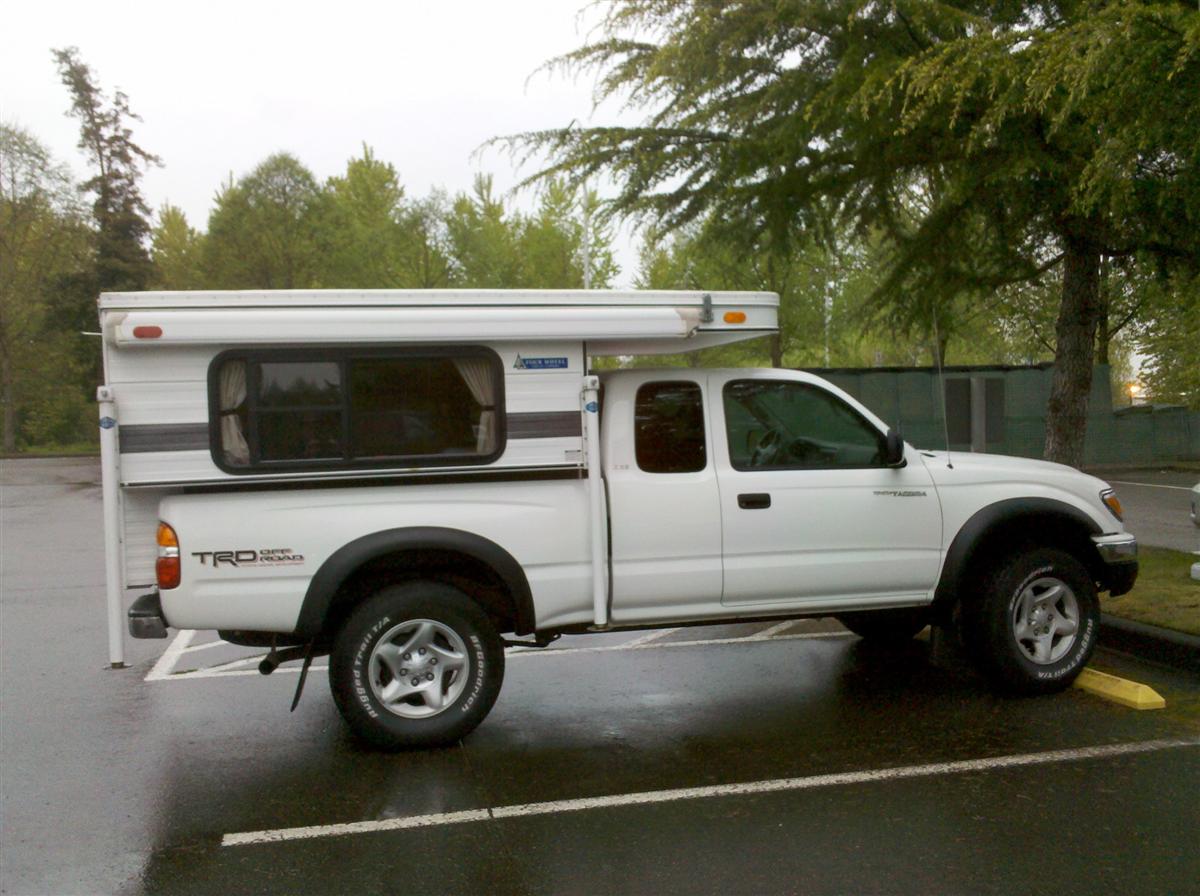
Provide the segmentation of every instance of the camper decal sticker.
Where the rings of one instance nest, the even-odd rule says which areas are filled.
[[[514,364],[514,369],[538,370],[553,369],[564,369],[568,368],[568,358],[562,357],[524,358],[519,353]]]
[[[251,567],[273,567],[287,565],[298,565],[304,562],[303,555],[296,553],[290,548],[277,548],[275,549],[243,550],[227,550],[192,552],[192,556],[198,557],[202,566],[230,566],[238,568]]]

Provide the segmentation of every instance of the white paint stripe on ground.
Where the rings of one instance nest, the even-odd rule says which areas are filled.
[[[641,639],[621,644],[579,648],[520,649],[506,654],[506,661],[528,657],[558,657],[569,655],[637,650],[676,648],[728,644],[760,643],[766,640],[779,641],[822,639],[840,639],[854,637],[853,633],[842,631],[767,636],[765,632],[737,638],[703,639],[673,642],[652,641],[647,643]],[[228,666],[260,661],[262,655],[233,661],[214,667],[189,671],[147,676],[147,681],[170,681],[239,676],[259,675],[258,670],[233,669]],[[280,666],[275,673],[299,673],[300,666]],[[314,664],[310,667],[310,672],[325,671],[329,666]],[[160,668],[167,656],[165,652],[154,669]]]
[[[226,834],[222,839],[222,846],[232,846],[346,835],[350,834],[397,830],[489,820],[491,814],[485,809],[432,815],[402,817],[369,822],[361,822],[294,828],[277,831],[262,831],[243,834]]]
[[[181,653],[189,653],[222,646],[235,646],[221,639],[216,640],[199,644],[192,644],[184,648]]]
[[[786,620],[748,637],[744,640],[763,640],[771,638],[792,625],[795,620]],[[837,632],[840,635],[845,633]]]
[[[166,680],[170,678],[176,662],[196,634],[196,630],[181,630],[164,651],[144,680],[147,681]]]
[[[678,628],[667,628],[650,632],[624,644],[623,646],[630,647],[635,647],[650,643],[672,634],[679,630]]]
[[[688,788],[652,791],[587,798],[512,805],[488,809],[404,817],[371,821],[225,834],[221,846],[251,845],[422,827],[674,802],[688,800],[763,794],[957,774],[1063,762],[1100,759],[1186,747],[1200,746],[1200,738],[1186,739],[1165,739],[901,767]]]
[[[1111,484],[1116,484],[1129,486],[1153,488],[1158,488],[1175,490],[1190,491],[1191,487],[1159,484],[1141,483],[1128,481],[1114,480],[1105,480]]]

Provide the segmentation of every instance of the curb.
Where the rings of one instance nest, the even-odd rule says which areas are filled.
[[[1154,662],[1173,666],[1194,672],[1200,672],[1200,636],[1193,635],[1143,623],[1133,621],[1102,613],[1100,642],[1102,646],[1133,654]]]

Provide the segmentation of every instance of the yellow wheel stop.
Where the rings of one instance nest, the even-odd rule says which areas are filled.
[[[1075,681],[1074,686],[1106,699],[1134,709],[1142,710],[1151,709],[1160,709],[1165,707],[1165,698],[1148,686],[1089,668],[1084,669]]]

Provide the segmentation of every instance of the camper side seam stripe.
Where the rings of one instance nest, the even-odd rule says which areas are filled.
[[[121,453],[132,453],[209,450],[209,428],[207,423],[188,423],[184,424],[151,424],[129,425],[120,427],[119,440]],[[508,439],[554,438],[559,437],[579,437],[583,433],[579,411],[508,414],[506,420]]]
[[[580,412],[576,410],[560,412],[536,412],[507,414],[506,419],[506,432],[509,439],[552,438],[557,437],[580,437],[582,433],[582,424]]]
[[[209,450],[209,427],[207,423],[188,423],[186,424],[158,424],[124,425],[119,428],[119,444],[121,453]]]

